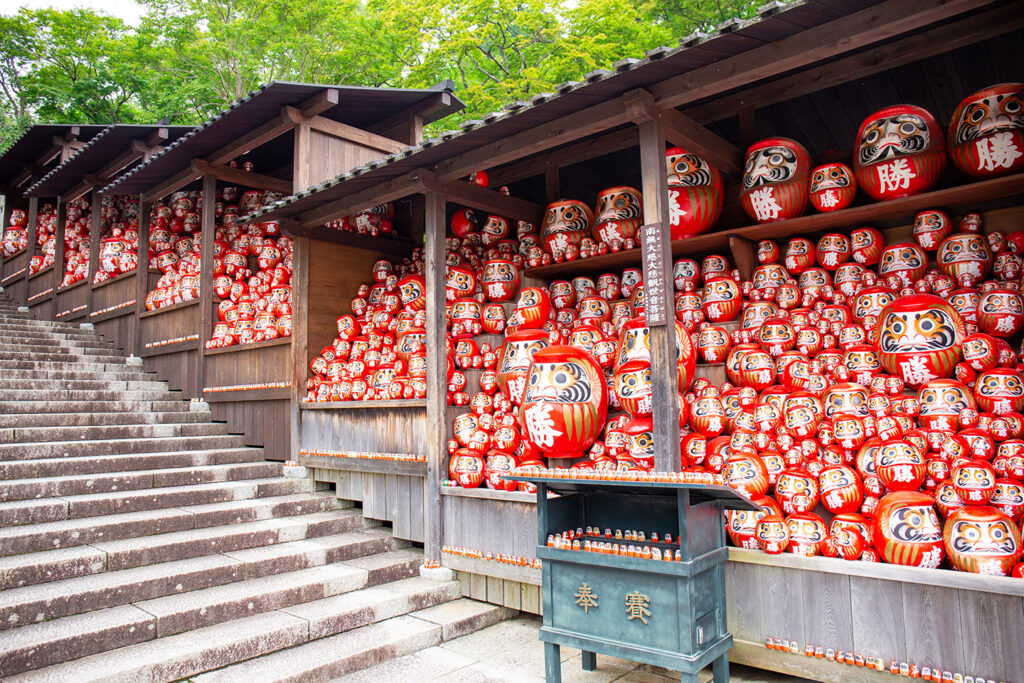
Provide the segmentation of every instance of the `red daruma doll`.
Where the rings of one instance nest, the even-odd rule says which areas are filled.
[[[597,438],[606,421],[608,404],[606,384],[601,367],[590,353],[570,346],[552,346],[537,351],[533,354],[521,410],[524,436],[548,458],[581,458]]]
[[[748,148],[741,189],[741,202],[748,215],[759,223],[765,223],[800,216],[807,206],[811,167],[810,154],[802,144],[787,138],[770,138],[756,143]]]
[[[671,239],[675,240],[705,232],[717,221],[722,211],[724,186],[721,173],[701,158],[678,147],[671,147],[666,152],[669,210],[671,226]]]
[[[963,100],[954,113],[949,128],[950,155],[957,166],[965,172],[976,177],[991,177],[1019,171],[1024,167],[1024,83],[1003,83],[979,90]]]
[[[875,200],[893,199],[922,193],[930,189],[937,181],[945,168],[946,148],[944,135],[933,116],[922,108],[910,105],[896,105],[878,111],[866,118],[858,130],[854,167],[857,183]]]

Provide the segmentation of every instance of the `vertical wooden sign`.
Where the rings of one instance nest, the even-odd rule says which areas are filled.
[[[641,239],[645,314],[647,326],[663,326],[667,324],[667,315],[665,303],[665,276],[662,262],[663,244],[663,234],[660,224],[653,223],[641,226]]]

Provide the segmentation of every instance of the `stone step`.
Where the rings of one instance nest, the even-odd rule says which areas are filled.
[[[155,391],[115,391],[92,390],[56,390],[12,389],[4,390],[3,395],[6,400],[11,401],[20,399],[30,401],[66,402],[89,401],[142,401],[182,399],[181,392],[169,390],[165,387]]]
[[[112,343],[101,338],[91,332],[72,327],[57,329],[38,326],[19,324],[0,324],[0,338],[8,339],[10,343],[17,343],[23,340],[44,340],[79,343],[98,342],[105,344],[110,348],[114,348]]]
[[[109,426],[118,425],[125,426],[154,424],[199,423],[211,422],[211,414],[206,411],[189,411],[187,403],[179,403],[180,410],[155,413],[106,412],[102,413],[48,413],[32,415],[24,414],[0,415],[0,429],[15,427],[31,428],[44,427],[70,427]]]
[[[41,377],[31,378],[6,378],[0,379],[0,391],[13,390],[29,390],[36,391],[45,390],[108,391],[165,391],[169,388],[166,383],[153,379],[139,380],[93,379],[78,379]]]
[[[33,378],[56,380],[64,379],[69,380],[79,379],[83,380],[130,381],[153,381],[157,379],[155,373],[144,372],[141,368],[124,365],[115,370],[103,371],[86,371],[78,370],[76,366],[70,366],[46,372],[41,372],[34,370],[6,370],[2,376],[7,379],[35,379]]]
[[[0,462],[63,457],[67,458],[153,452],[169,452],[196,449],[229,448],[239,448],[245,445],[243,436],[223,434],[216,435],[196,436],[177,436],[69,441],[40,442],[23,444],[15,443],[0,443]]]
[[[124,355],[114,353],[108,350],[96,353],[62,353],[60,348],[41,350],[26,350],[0,352],[0,368],[10,362],[27,362],[42,363],[47,362],[68,364],[87,363],[123,363],[125,359]]]
[[[141,400],[112,400],[106,401],[94,400],[66,401],[26,400],[17,401],[0,400],[0,415],[43,414],[52,414],[94,412],[98,413],[125,412],[139,413],[188,410],[188,402],[178,399],[149,401]],[[5,392],[0,398],[7,397]]]
[[[51,371],[61,371],[68,370],[101,372],[111,370],[123,370],[130,367],[122,358],[121,362],[104,363],[100,362],[76,362],[73,366],[63,362],[19,360],[8,360],[0,362],[0,370],[6,375],[9,371],[20,370],[30,370],[45,373]]]
[[[186,595],[192,596],[191,605],[209,604],[212,596],[204,597],[194,591],[272,576],[297,572],[362,557],[368,554],[389,552],[395,543],[390,534],[379,530],[364,530],[231,553],[219,554],[79,577],[43,584],[10,589],[0,594],[0,630],[120,605],[134,603],[157,617],[157,611],[188,607],[188,603],[175,604],[165,600],[150,610],[139,602]],[[364,569],[345,567],[348,573],[357,573],[364,584],[370,577]],[[251,585],[247,589],[235,588],[234,593],[254,592],[257,586]]]
[[[262,449],[254,447],[231,448],[127,454],[117,454],[101,456],[65,457],[0,462],[0,479],[27,479],[47,477],[136,472],[155,469],[168,469],[264,461]]]
[[[10,527],[139,511],[220,503],[272,496],[287,496],[309,492],[311,485],[307,480],[275,477],[270,478],[124,491],[61,497],[41,498],[0,503],[0,526]],[[319,507],[324,510],[335,508],[324,504]]]
[[[120,472],[20,479],[16,480],[0,481],[0,502],[53,497],[58,497],[189,485],[195,484],[276,477],[282,475],[282,464],[273,462],[244,462],[219,465],[157,469],[132,472]]]
[[[0,554],[7,555],[38,552],[50,549],[100,543],[108,541],[148,536],[255,520],[322,512],[331,508],[322,497],[302,495],[283,502],[276,498],[302,491],[303,480],[275,479],[240,482],[233,492],[238,498],[212,502],[198,501],[192,506],[153,508],[130,512],[116,512],[35,524],[0,528]],[[111,507],[117,503],[93,499],[94,508]]]
[[[94,346],[86,346],[87,342],[70,342],[56,339],[46,340],[26,339],[22,337],[13,338],[0,336],[0,354],[19,354],[29,357],[43,355],[68,356],[79,356],[86,357],[99,355],[104,356],[114,355],[123,359],[125,355],[106,344],[100,343]]]
[[[91,440],[178,437],[225,435],[226,431],[225,425],[208,422],[200,423],[180,423],[86,426],[58,426],[14,428],[0,428],[0,444],[23,444],[48,442],[87,441]]]
[[[358,511],[344,510],[327,513],[317,513],[239,523],[231,526],[176,532],[154,537],[113,541],[95,545],[66,548],[0,558],[0,589],[4,589],[41,584],[94,574],[221,553],[234,553],[247,550],[268,550],[279,544],[343,534],[368,528]]]

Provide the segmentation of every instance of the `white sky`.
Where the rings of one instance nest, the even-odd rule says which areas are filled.
[[[144,12],[144,8],[132,0],[1,0],[0,5],[0,14],[10,15],[16,13],[20,7],[28,7],[32,9],[51,7],[55,9],[64,10],[76,8],[85,8],[102,11],[121,18],[129,24],[134,26],[138,24]]]

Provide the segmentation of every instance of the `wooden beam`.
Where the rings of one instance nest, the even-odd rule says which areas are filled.
[[[170,193],[175,191],[199,178],[200,174],[196,173],[190,166],[186,168],[147,191],[140,193],[140,201],[152,202],[154,200],[159,199]]]
[[[390,154],[403,150],[407,146],[394,140],[339,122],[321,116],[303,117],[298,109],[286,107],[289,111],[288,117],[297,125],[307,125],[314,130],[351,142]]]
[[[537,225],[543,216],[544,206],[518,198],[507,196],[499,192],[460,180],[443,182],[430,175],[424,174],[423,181],[426,189],[445,194],[448,201],[495,214],[514,220],[523,220]]]
[[[743,167],[743,155],[741,151],[728,142],[689,117],[675,110],[657,106],[651,93],[642,89],[627,92],[623,97],[623,102],[631,119],[637,122],[657,120],[662,123],[667,140],[704,159],[724,173],[738,173]]]
[[[741,118],[745,109],[761,108],[866,77],[890,69],[895,65],[906,64],[941,54],[1013,31],[1024,27],[1024,14],[1017,5],[1010,3],[985,12],[972,15],[961,20],[917,33],[905,38],[759,85],[686,109],[685,113],[699,121],[714,122],[731,116],[739,111]]]
[[[60,157],[60,163],[63,163],[73,156],[85,146],[85,143],[80,141],[75,140],[67,143],[61,148]]]
[[[306,123],[300,122],[294,127],[293,144],[292,169],[291,195],[305,190],[312,185],[311,152],[311,129]]]
[[[838,18],[823,25],[715,62],[648,87],[660,107],[675,108],[726,92],[766,78],[811,65],[927,26],[952,17],[993,4],[993,0],[888,0],[858,12]],[[813,36],[813,47],[808,47],[809,36]]]
[[[423,179],[424,171],[414,171],[397,178],[325,204],[297,215],[295,219],[300,227],[319,226],[329,221],[367,209],[385,202],[392,201],[423,191],[425,185]]]
[[[405,142],[410,145],[419,144],[422,140],[422,133],[423,119],[438,111],[451,106],[451,94],[447,92],[440,92],[435,95],[428,97],[412,107],[392,115],[385,119],[374,124],[367,129],[371,132]],[[396,138],[394,134],[395,130],[404,130],[410,127],[414,128],[411,135],[404,139]]]
[[[303,117],[309,117],[316,116],[330,109],[339,104],[340,100],[340,90],[333,88],[329,88],[321,91],[316,95],[312,97],[298,107]]]
[[[636,146],[639,138],[637,126],[629,126],[609,132],[597,135],[520,160],[489,172],[490,181],[492,185],[498,186],[510,184],[519,180],[539,175],[547,170],[564,168],[573,164]]]
[[[629,122],[620,100],[613,99],[494,142],[477,147],[465,153],[437,164],[433,169],[440,180],[454,180],[468,176],[474,171],[490,169],[603,131]]]
[[[271,120],[231,142],[206,157],[205,161],[213,165],[225,164],[239,156],[256,148],[290,130],[294,127],[294,123],[282,116]]]
[[[292,194],[292,182],[223,165],[212,165],[200,159],[193,159],[190,165],[192,171],[199,175],[211,175],[217,179],[227,182],[234,183],[244,186],[287,194]]]

